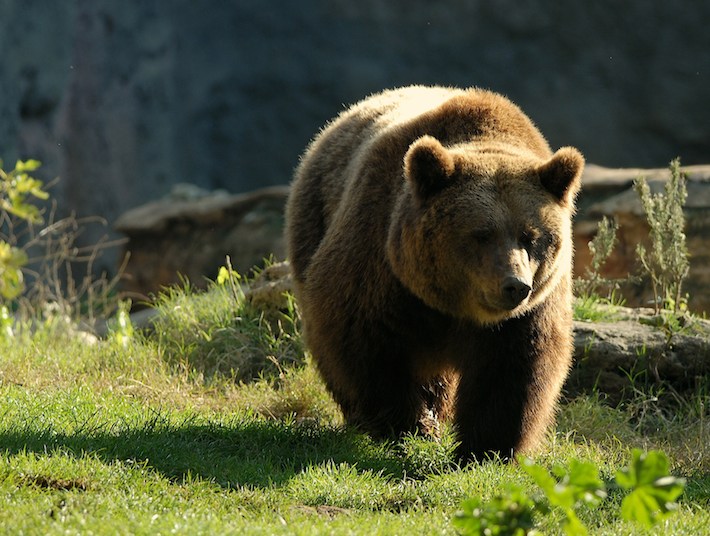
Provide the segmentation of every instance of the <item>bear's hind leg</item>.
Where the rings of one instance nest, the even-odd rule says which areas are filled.
[[[458,450],[460,457],[467,460],[475,459],[481,461],[487,458],[499,457],[505,460],[511,459],[519,445],[523,434],[523,410],[525,402],[524,385],[520,380],[507,381],[490,365],[474,370],[465,371],[461,377],[456,398],[455,424],[460,444]]]
[[[415,432],[422,429],[422,417],[426,412],[424,389],[410,377],[402,374],[384,374],[380,370],[368,378],[353,383],[353,390],[347,390],[356,395],[346,396],[344,390],[331,389],[335,400],[341,407],[347,424],[378,438],[395,438],[409,432]]]
[[[424,383],[421,387],[421,391],[423,400],[422,413],[419,419],[418,429],[424,435],[435,439],[439,439],[441,434],[441,424],[449,418],[452,412],[454,400],[454,396],[458,379],[456,375],[452,373],[446,372]]]

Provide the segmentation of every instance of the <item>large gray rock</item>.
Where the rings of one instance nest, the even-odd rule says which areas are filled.
[[[105,216],[111,223],[126,210],[167,193],[174,183],[190,182],[206,188],[240,192],[287,182],[301,150],[322,123],[347,104],[383,88],[415,82],[487,86],[509,95],[533,117],[554,146],[578,145],[591,161],[610,166],[661,167],[677,155],[687,164],[706,162],[710,129],[710,108],[706,104],[710,83],[710,2],[695,2],[691,9],[669,2],[649,2],[645,0],[581,2],[491,0],[486,2],[455,0],[439,4],[421,1],[346,0],[205,2],[182,0],[163,2],[96,0],[53,2],[42,0],[5,0],[0,5],[0,156],[7,161],[31,156],[43,160],[42,178],[62,177],[54,192],[65,212]],[[86,242],[98,238],[87,232]]]
[[[569,396],[596,391],[603,394],[613,405],[632,397],[639,392],[668,391],[681,395],[707,389],[710,385],[710,322],[697,318],[682,318],[673,330],[669,328],[662,315],[652,316],[652,310],[644,309],[634,310],[619,307],[616,320],[600,322],[574,322],[574,338],[575,344],[574,365],[566,384],[566,391]]]

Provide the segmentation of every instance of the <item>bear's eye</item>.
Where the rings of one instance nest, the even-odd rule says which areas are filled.
[[[539,238],[541,233],[535,229],[526,229],[519,235],[519,243],[523,246],[527,248],[533,246]]]

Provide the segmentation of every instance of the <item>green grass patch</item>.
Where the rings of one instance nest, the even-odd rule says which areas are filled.
[[[623,306],[623,300],[619,299],[613,292],[609,298],[603,298],[596,295],[583,295],[576,297],[573,303],[573,311],[574,319],[579,321],[594,322],[612,322],[619,319],[618,308]]]
[[[447,429],[440,443],[413,436],[394,442],[377,442],[342,426],[342,419],[304,351],[295,308],[268,313],[253,310],[227,286],[213,285],[209,292],[197,294],[187,287],[169,292],[158,302],[162,315],[149,332],[126,338],[112,336],[92,343],[60,322],[15,329],[15,337],[0,339],[0,485],[4,508],[0,509],[0,532],[35,534],[333,534],[457,534],[452,520],[463,501],[474,496],[487,503],[511,485],[533,495],[536,485],[518,465],[494,462],[458,467],[453,457],[454,435]],[[582,509],[578,516],[593,534],[707,534],[710,523],[710,432],[707,396],[701,394],[672,413],[650,411],[651,399],[638,399],[617,410],[590,396],[562,405],[557,426],[533,461],[549,469],[576,460],[592,463],[607,482],[628,462],[632,448],[663,450],[669,456],[671,472],[687,481],[678,512],[649,532],[618,517],[622,491],[609,489],[609,497],[598,509]],[[540,518],[539,531],[559,535],[564,518],[553,512]]]

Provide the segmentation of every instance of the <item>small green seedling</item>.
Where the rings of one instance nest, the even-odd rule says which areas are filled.
[[[519,487],[511,486],[503,493],[496,496],[489,502],[484,504],[479,497],[475,497],[464,501],[453,519],[453,524],[462,534],[473,535],[509,536],[526,536],[536,533],[535,528],[534,516],[537,506],[535,502]]]

